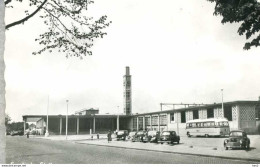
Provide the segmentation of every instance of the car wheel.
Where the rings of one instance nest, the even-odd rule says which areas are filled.
[[[246,147],[247,150],[251,149],[250,148],[250,143],[248,143]]]
[[[187,136],[190,137],[191,137],[190,132],[187,132]]]
[[[225,147],[225,150],[228,150],[228,147]]]
[[[177,144],[179,144],[180,139],[179,141],[178,139]]]

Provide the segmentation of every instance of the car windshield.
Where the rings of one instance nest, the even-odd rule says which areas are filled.
[[[148,135],[156,135],[156,131],[150,131],[149,130]]]
[[[170,132],[163,132],[162,135],[170,135]]]
[[[120,131],[116,134],[121,135],[125,134],[124,133],[124,131]]]
[[[241,132],[232,132],[231,131],[230,136],[243,136],[243,133]]]
[[[136,134],[140,135],[144,134],[144,132],[139,132]]]
[[[129,136],[133,136],[137,133],[135,132],[131,132],[130,131]]]

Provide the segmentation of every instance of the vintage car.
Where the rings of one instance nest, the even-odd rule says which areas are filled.
[[[131,132],[130,132],[128,136],[128,140],[132,140],[131,141],[135,140],[135,139],[137,132],[133,131]]]
[[[119,140],[126,140],[126,139],[128,135],[128,131],[126,130],[119,130],[116,134],[116,139]]]
[[[143,142],[156,142],[157,143],[159,139],[160,134],[159,131],[148,131],[148,133],[146,133],[146,134],[143,138]]]
[[[250,140],[247,136],[246,132],[245,132],[241,130],[233,130],[235,131],[231,131],[229,135],[229,138],[224,140],[224,146],[227,151],[230,148],[238,148],[249,149],[250,147]]]
[[[174,144],[172,143],[177,142],[179,145],[180,138],[181,137],[177,135],[175,131],[163,131],[161,134],[161,135],[158,142],[159,143],[163,144],[164,143],[169,143]]]
[[[135,142],[142,142],[143,140],[144,135],[145,136],[147,132],[145,131],[138,131],[132,141]]]
[[[18,136],[24,135],[24,134],[23,130],[18,130],[16,131],[11,131],[10,134],[11,136],[20,135]]]

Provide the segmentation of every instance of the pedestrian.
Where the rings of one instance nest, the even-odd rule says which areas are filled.
[[[108,139],[108,144],[110,140],[111,141],[112,141],[111,134],[111,132],[110,129],[107,135]]]
[[[97,139],[99,139],[99,133],[97,133]]]
[[[26,136],[27,134],[27,138],[29,138],[29,131],[27,131]]]

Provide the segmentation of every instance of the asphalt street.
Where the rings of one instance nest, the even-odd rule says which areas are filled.
[[[7,136],[6,141],[6,163],[12,163],[19,164],[23,163],[28,164],[32,163],[33,164],[45,163],[46,164],[50,163],[55,164],[231,164],[256,164],[253,162],[238,160],[223,159],[219,158],[187,155],[183,155],[171,153],[165,153],[153,151],[145,151],[139,150],[110,147],[99,146],[82,144],[78,144],[74,142],[70,141],[59,141],[31,138],[27,139],[26,137],[22,136]]]

